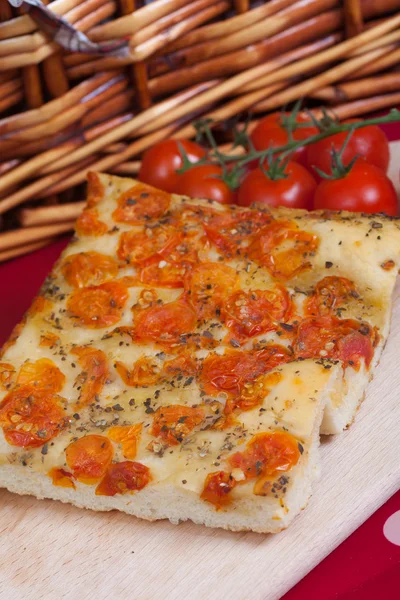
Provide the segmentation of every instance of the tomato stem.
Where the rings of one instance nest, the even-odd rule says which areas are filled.
[[[208,164],[216,164],[222,167],[225,179],[228,172],[228,163],[236,163],[233,169],[241,170],[250,162],[258,161],[261,168],[265,160],[268,164],[272,149],[257,151],[251,143],[247,131],[247,126],[241,131],[235,134],[233,148],[244,145],[247,137],[248,152],[245,156],[237,154],[224,154],[219,150],[211,129],[216,122],[211,119],[204,119],[194,124],[201,137],[206,138],[211,147],[208,156],[193,164],[183,160],[183,167],[177,172],[182,173],[193,167]],[[386,115],[350,123],[341,123],[335,120],[328,114],[327,110],[322,109],[322,119],[316,119],[316,117],[310,114],[310,119],[320,132],[308,138],[297,141],[289,138],[289,142],[282,146],[273,148],[274,155],[279,155],[281,161],[289,158],[292,153],[300,148],[311,145],[330,136],[347,131],[350,132],[371,125],[377,125],[394,122],[400,122],[400,111],[394,108]],[[293,110],[294,118],[286,117],[284,125],[288,127],[288,133],[293,132],[294,128],[302,125],[294,122],[300,106],[297,102]],[[232,173],[232,169],[228,176],[232,183]]]
[[[353,126],[349,131],[343,144],[339,152],[332,144],[331,155],[331,174],[325,172],[313,165],[313,167],[318,174],[324,179],[331,179],[329,180],[341,179],[349,174],[358,158],[360,158],[360,154],[356,154],[350,161],[346,166],[343,162],[343,155],[346,148],[354,131]]]

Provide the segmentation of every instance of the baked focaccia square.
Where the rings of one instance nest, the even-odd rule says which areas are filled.
[[[242,209],[171,195],[135,181],[91,173],[89,179],[87,207],[77,222],[75,236],[4,348],[0,366],[0,485],[14,492],[56,499],[96,510],[117,509],[147,519],[186,520],[236,530],[274,532],[286,527],[305,505],[318,472],[319,430],[329,433],[341,431],[351,422],[388,334],[391,297],[398,267],[400,236],[398,222],[387,218],[284,210]]]

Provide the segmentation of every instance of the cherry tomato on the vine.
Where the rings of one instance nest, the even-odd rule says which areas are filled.
[[[260,151],[270,148],[280,147],[286,145],[289,141],[288,133],[282,123],[282,113],[276,112],[260,120],[250,136],[252,142],[255,148]],[[307,117],[299,113],[296,116],[296,122],[300,124],[303,123],[309,123],[310,127],[300,127],[294,130],[292,138],[296,141],[300,141],[318,133],[317,129]],[[299,162],[304,165],[306,164],[306,146],[296,150],[290,158],[294,161]],[[286,116],[291,113],[285,113]]]
[[[213,200],[223,204],[234,204],[236,197],[236,192],[230,188],[226,182],[221,179],[223,172],[222,168],[217,165],[201,165],[188,169],[180,178],[176,189],[176,193],[187,195],[193,198],[203,198]]]
[[[176,192],[178,182],[181,177],[176,171],[182,167],[183,163],[179,145],[181,144],[189,159],[193,164],[205,156],[206,150],[196,143],[186,140],[182,140],[178,141],[170,139],[159,142],[150,148],[144,153],[141,166],[139,173],[139,179],[145,183],[168,192]]]
[[[371,125],[355,130],[354,130],[344,151],[341,158],[344,165],[346,167],[357,154],[363,157],[368,163],[372,164],[381,169],[386,173],[388,168],[390,156],[389,145],[387,138],[383,131],[377,125]],[[327,174],[331,174],[332,158],[332,150],[335,149],[338,153],[342,148],[348,135],[347,131],[330,136],[310,145],[307,149],[307,167],[320,179],[314,167],[316,167]],[[357,122],[354,119],[346,122]]]
[[[237,203],[241,206],[248,206],[255,203],[273,206],[286,206],[292,208],[297,208],[312,209],[313,205],[313,198],[317,185],[313,177],[302,165],[295,162],[289,162],[284,171],[285,177],[274,179],[268,176],[259,168],[249,173],[245,178],[239,188]]]
[[[338,179],[325,179],[319,184],[315,193],[314,204],[314,209],[345,210],[357,212],[374,213],[382,212],[395,217],[398,213],[398,205],[396,191],[391,181],[381,169],[363,160],[357,160],[348,174]]]

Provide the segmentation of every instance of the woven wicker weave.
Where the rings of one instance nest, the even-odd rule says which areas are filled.
[[[29,15],[11,7],[7,0],[0,0],[0,212],[5,232],[0,233],[0,261],[29,250],[69,229],[80,208],[86,171],[89,167],[133,176],[138,172],[140,155],[150,145],[167,136],[193,136],[192,119],[199,115],[211,115],[220,121],[250,110],[256,117],[302,97],[316,110],[322,103],[332,105],[341,119],[400,104],[400,0],[273,0],[251,3],[247,0],[155,0],[145,4],[131,0],[56,0],[47,6],[96,43],[125,38],[129,43],[129,57],[117,58],[67,52],[41,32]]]

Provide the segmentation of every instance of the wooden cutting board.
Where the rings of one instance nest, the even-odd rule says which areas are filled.
[[[185,598],[192,600],[277,600],[359,526],[400,487],[400,414],[398,350],[400,346],[400,284],[396,291],[391,334],[374,380],[369,386],[367,396],[351,429],[340,436],[322,439],[322,475],[314,487],[314,493],[309,505],[288,530],[274,536],[249,533],[234,533],[210,529],[186,523],[175,527],[167,522],[148,523],[120,513],[95,513],[52,501],[41,501],[0,491],[0,598],[6,600],[88,600],[181,600]],[[399,155],[397,143],[393,148],[395,157]],[[394,180],[398,180],[398,171],[393,170]],[[340,572],[331,577],[340,577]]]

